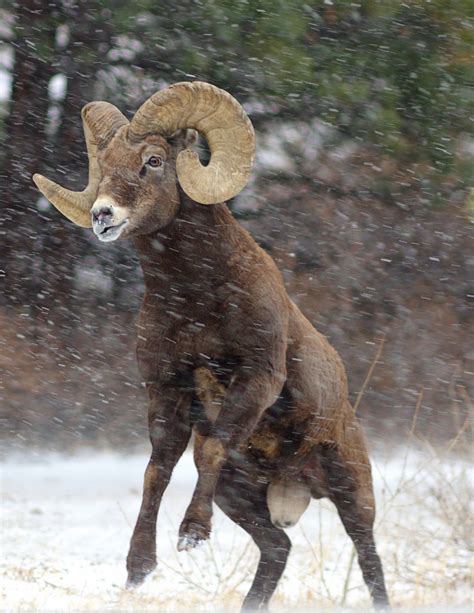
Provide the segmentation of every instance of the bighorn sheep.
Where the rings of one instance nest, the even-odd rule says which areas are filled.
[[[196,82],[177,83],[151,96],[129,122],[119,110],[107,102],[91,102],[82,111],[89,161],[89,184],[83,192],[72,192],[37,174],[33,177],[40,191],[69,219],[79,226],[91,227],[101,242],[132,237],[140,258],[146,287],[138,325],[138,364],[149,393],[149,423],[152,453],[145,473],[143,499],[127,559],[128,585],[139,585],[156,566],[156,518],[162,496],[174,467],[187,446],[193,429],[196,433],[195,456],[198,472],[198,483],[179,530],[178,549],[188,549],[211,534],[212,500],[253,538],[262,555],[243,609],[265,609],[284,570],[291,544],[283,529],[296,523],[311,498],[329,497],[335,504],[346,530],[355,545],[363,576],[376,606],[388,605],[382,568],[373,539],[374,503],[370,466],[361,429],[348,399],[346,375],[338,354],[289,299],[276,264],[234,219],[225,203],[245,186],[256,150],[253,126],[237,100],[211,84]],[[207,139],[211,155],[208,166],[202,166],[196,153],[187,147],[195,130]]]

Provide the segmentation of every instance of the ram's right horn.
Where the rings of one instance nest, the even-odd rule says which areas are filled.
[[[87,187],[81,192],[72,191],[67,189],[39,174],[33,175],[33,180],[40,191],[64,216],[77,225],[84,227],[91,227],[90,209],[96,198],[99,185],[102,177],[98,160],[98,152],[108,144],[117,130],[124,125],[128,124],[128,120],[116,107],[109,103],[101,101],[87,104],[82,110],[82,117],[89,162],[89,179]]]

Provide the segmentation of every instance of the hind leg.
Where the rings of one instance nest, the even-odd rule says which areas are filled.
[[[370,465],[361,428],[352,412],[345,423],[343,440],[335,446],[323,446],[321,452],[321,463],[327,484],[329,496],[335,505],[346,530],[353,542],[357,552],[359,564],[366,584],[376,607],[388,607],[389,605],[381,562],[376,550],[373,532],[373,526],[375,515],[375,507]]]
[[[242,611],[265,611],[284,570],[291,547],[291,542],[285,532],[272,524],[266,500],[266,493],[267,485],[256,483],[255,473],[238,470],[227,465],[223,468],[216,492],[215,501],[225,514],[246,531],[252,538],[260,551],[260,558],[256,574],[251,587],[243,603]]]

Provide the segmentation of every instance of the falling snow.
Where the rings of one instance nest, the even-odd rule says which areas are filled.
[[[151,610],[238,610],[257,564],[257,551],[247,536],[216,509],[211,540],[199,550],[177,554],[177,532],[197,478],[189,449],[177,466],[158,521],[158,568],[137,592],[124,591],[126,553],[140,502],[147,436],[146,395],[135,361],[136,323],[144,286],[136,251],[130,241],[104,245],[88,230],[72,226],[35,188],[30,177],[39,171],[73,190],[82,190],[87,183],[87,160],[80,111],[92,99],[112,102],[129,117],[147,97],[173,82],[208,80],[232,93],[247,110],[257,132],[257,158],[248,185],[230,204],[233,214],[277,263],[291,298],[341,355],[348,374],[351,395],[371,447],[378,511],[376,533],[391,598],[400,611],[472,611],[473,535],[472,408],[473,388],[474,160],[472,44],[473,4],[470,0],[360,2],[264,0],[202,1],[175,0],[18,2],[7,0],[0,10],[0,405],[2,454],[1,611]],[[295,546],[271,606],[273,610],[367,610],[369,600],[351,545],[330,502],[314,500],[300,523],[288,532]],[[196,264],[196,279],[214,265],[204,260]],[[159,237],[152,243],[157,254],[166,250]]]

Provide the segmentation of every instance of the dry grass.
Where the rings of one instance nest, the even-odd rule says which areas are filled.
[[[84,502],[82,490],[64,495],[63,486],[75,480],[69,469],[65,481],[57,486],[62,503],[52,502],[49,507],[42,497],[35,499],[26,488],[23,498],[14,479],[4,500],[11,513],[4,526],[6,561],[3,566],[2,594],[4,611],[162,611],[166,610],[237,611],[253,577],[258,557],[256,549],[245,534],[230,523],[222,514],[216,513],[211,540],[200,549],[179,555],[175,547],[176,536],[182,513],[181,502],[187,505],[193,484],[188,474],[178,494],[172,494],[159,518],[158,568],[142,588],[132,593],[121,588],[124,577],[123,562],[139,499],[139,483],[146,460],[140,458],[140,477],[132,484],[118,479],[116,490],[107,495],[107,476],[101,485],[99,472],[93,476],[99,483],[98,498],[106,500],[103,512],[87,517],[91,500]],[[436,447],[417,433],[417,423],[423,404],[423,391],[420,391],[404,445],[372,460],[378,507],[376,537],[392,602],[397,607],[424,607],[430,611],[447,611],[447,605],[461,607],[460,611],[469,611],[472,601],[473,553],[474,547],[472,446],[470,435],[472,416],[460,423],[457,435],[442,447]],[[369,600],[356,559],[354,549],[329,501],[313,502],[299,524],[288,532],[294,544],[287,568],[272,602],[273,610],[306,609],[368,610]],[[382,339],[362,388],[366,387],[382,351]],[[111,474],[121,473],[130,460],[116,466],[112,461]],[[45,469],[44,487],[49,488],[50,475]],[[473,406],[465,392],[464,399],[470,412]],[[91,471],[79,461],[76,470]],[[97,468],[105,463],[99,456]],[[56,534],[65,536],[55,541]]]
[[[78,611],[232,610],[237,611],[253,575],[257,561],[257,550],[242,532],[232,527],[223,516],[216,515],[212,539],[200,549],[184,555],[176,553],[175,542],[180,516],[170,507],[162,517],[160,552],[158,569],[140,590],[131,593],[122,588],[123,554],[108,562],[106,554],[96,561],[92,550],[89,557],[64,559],[60,551],[48,556],[33,548],[28,558],[5,564],[2,584],[4,611]],[[423,453],[411,446],[394,457],[374,462],[378,501],[377,540],[385,568],[387,583],[393,604],[400,607],[426,607],[430,610],[442,603],[468,606],[471,600],[473,548],[472,497],[473,478],[470,465],[465,459],[454,458],[451,451],[436,449],[424,443]],[[366,610],[369,602],[350,540],[346,536],[331,504],[327,500],[312,504],[300,524],[289,531],[294,547],[287,569],[273,600],[274,610],[325,608]],[[132,525],[134,516],[127,506],[117,510],[117,515]],[[36,506],[28,512],[40,523],[51,521],[47,512],[38,513]],[[20,539],[34,529],[32,525],[19,534]],[[123,532],[125,525],[119,525],[111,534]],[[164,548],[163,537],[169,542]]]

